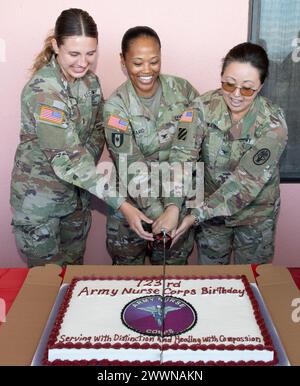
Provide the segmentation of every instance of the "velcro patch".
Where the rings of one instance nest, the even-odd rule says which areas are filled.
[[[111,115],[107,123],[108,126],[122,131],[126,131],[128,127],[129,123],[129,121],[125,119],[112,115]]]
[[[39,118],[41,120],[53,123],[60,124],[63,122],[64,114],[65,114],[64,111],[51,107],[43,105],[41,107]]]
[[[180,119],[180,122],[192,122],[193,120],[193,112],[192,110],[188,110],[184,112],[183,113]]]
[[[185,128],[179,128],[178,131],[178,137],[177,135],[178,140],[181,140],[185,141],[187,136],[187,129]]]
[[[112,133],[112,141],[113,145],[117,148],[121,147],[124,142],[124,134],[122,133]]]
[[[267,162],[270,157],[271,153],[269,149],[265,148],[261,149],[253,156],[253,160],[254,164],[258,165],[262,165]]]

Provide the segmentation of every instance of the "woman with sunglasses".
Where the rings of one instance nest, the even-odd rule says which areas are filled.
[[[186,216],[177,230],[175,240],[181,236],[190,226],[199,224],[196,235],[200,264],[228,264],[233,250],[235,264],[256,263],[266,263],[271,261],[274,253],[274,235],[280,202],[279,182],[279,160],[287,142],[287,129],[285,120],[281,109],[259,94],[268,73],[268,58],[264,49],[256,44],[242,43],[231,49],[224,59],[221,74],[221,88],[204,94],[194,106],[196,111],[204,107],[206,126],[201,147],[200,160],[204,161],[205,201],[199,206],[191,210],[191,214]],[[180,149],[175,142],[169,160],[176,159],[186,153],[186,161],[197,160],[192,150],[182,144]],[[193,130],[199,131],[199,125],[194,126]],[[177,153],[181,150],[181,155]]]

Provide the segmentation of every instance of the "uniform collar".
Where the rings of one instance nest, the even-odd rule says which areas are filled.
[[[68,86],[69,86],[68,82],[65,77],[62,71],[60,66],[57,61],[55,55],[52,55],[50,62],[50,66],[52,67],[56,77],[58,81],[65,90],[68,90]]]
[[[126,86],[129,97],[129,101],[130,109],[131,113],[136,116],[143,116],[150,119],[153,119],[152,113],[144,106],[136,92],[129,78],[126,83]],[[162,89],[162,94],[160,111],[162,107],[171,106],[178,102],[178,96],[174,92],[170,93],[170,87],[167,82],[167,76],[160,74],[159,79],[161,83]]]
[[[217,127],[220,131],[226,132],[232,127],[232,123],[230,114],[227,106],[222,95],[221,89],[219,89],[214,92],[210,101],[209,108],[209,114],[207,115],[208,121],[209,126]],[[257,96],[253,102],[249,110],[246,115],[241,122],[242,126],[240,138],[245,138],[254,137],[255,132],[258,126],[259,126],[263,123],[265,119],[265,115],[262,109],[261,97]]]
[[[74,98],[82,97],[89,89],[88,85],[87,84],[87,75],[86,75],[82,78],[77,79],[76,82],[72,83],[68,82],[63,73],[61,68],[56,59],[55,55],[54,54],[51,58],[49,65],[53,68],[53,70],[55,75],[58,82],[64,90],[65,90],[69,97],[76,97]]]
[[[208,126],[215,127],[222,131],[227,131],[231,126],[231,120],[229,112],[227,107],[225,103],[220,89],[218,89],[213,93],[211,98],[209,102],[209,108],[207,116],[207,122]]]

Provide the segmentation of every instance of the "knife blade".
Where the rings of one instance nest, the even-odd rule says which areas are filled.
[[[162,276],[163,274],[162,281],[162,294],[161,315],[162,321],[161,332],[161,343],[160,362],[162,365],[163,361],[163,345],[165,325],[165,283],[166,263],[166,250],[167,232],[164,228],[160,231],[162,231],[163,237],[163,269]]]

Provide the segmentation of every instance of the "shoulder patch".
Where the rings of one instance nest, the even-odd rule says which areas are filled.
[[[122,133],[112,133],[112,141],[113,145],[117,148],[119,148],[123,145],[124,141],[124,134]]]
[[[193,111],[191,110],[186,110],[181,116],[180,120],[178,121],[183,122],[193,122]]]
[[[182,127],[178,129],[178,134],[177,139],[180,140],[185,141],[187,137],[187,129],[183,127]]]
[[[262,165],[266,162],[267,162],[270,157],[271,153],[269,149],[265,148],[262,148],[264,149],[260,149],[253,157],[253,160],[254,164],[258,165]]]
[[[44,105],[42,105],[40,111],[39,118],[40,120],[58,124],[60,124],[63,122],[64,114],[65,114],[64,111],[51,107]]]
[[[112,128],[114,128],[122,131],[126,131],[128,127],[129,123],[129,121],[125,119],[121,118],[117,116],[111,115],[108,120],[107,125]]]

